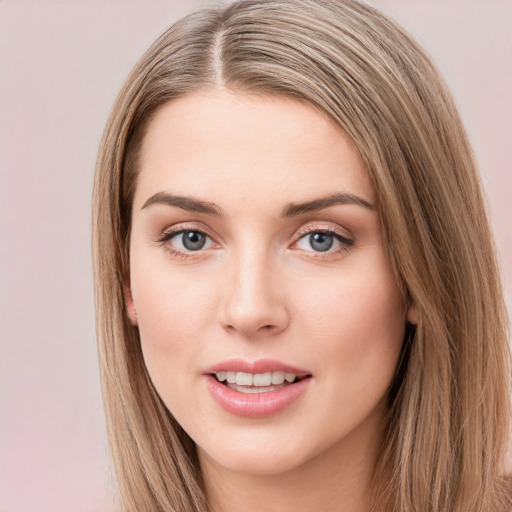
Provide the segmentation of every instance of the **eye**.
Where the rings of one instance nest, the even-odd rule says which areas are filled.
[[[297,242],[296,245],[299,249],[310,252],[324,253],[329,252],[337,252],[347,248],[353,245],[353,241],[333,231],[323,230],[317,230],[315,231],[311,231],[302,236]]]
[[[171,245],[174,250],[185,252],[198,251],[209,248],[213,246],[213,242],[211,238],[203,232],[196,230],[184,230],[166,234],[162,241],[167,242]]]

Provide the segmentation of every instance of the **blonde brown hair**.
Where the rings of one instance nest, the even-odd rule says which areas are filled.
[[[508,481],[502,475],[508,440],[510,372],[507,320],[493,245],[471,147],[451,97],[432,62],[408,35],[374,8],[353,0],[249,0],[222,7],[206,8],[177,22],[154,43],[130,74],[111,112],[100,148],[94,188],[93,245],[98,342],[102,382],[110,446],[125,511],[204,511],[208,510],[194,444],[165,407],[150,382],[142,356],[137,329],[130,323],[124,298],[129,266],[128,242],[133,194],[137,182],[138,152],[148,121],[163,104],[185,94],[222,87],[241,93],[283,95],[305,101],[324,111],[350,135],[364,162],[376,189],[385,240],[398,282],[419,313],[417,326],[408,328],[394,382],[390,389],[387,429],[374,479],[387,485],[375,487],[375,510],[388,507],[398,512],[498,512],[509,506]]]

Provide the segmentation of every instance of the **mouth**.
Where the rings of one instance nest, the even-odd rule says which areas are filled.
[[[294,373],[279,371],[260,373],[253,373],[237,371],[217,371],[210,375],[221,384],[234,391],[248,394],[267,393],[288,387],[312,376],[308,374],[298,375]]]
[[[312,373],[276,361],[268,360],[248,361],[240,359],[232,359],[211,367],[205,371],[206,383],[214,401],[230,414],[243,417],[260,418],[271,416],[279,413],[290,406],[306,393],[312,380]]]

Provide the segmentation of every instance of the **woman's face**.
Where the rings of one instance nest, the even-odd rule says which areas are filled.
[[[274,474],[290,470],[328,454],[369,453],[382,429],[386,394],[394,373],[403,336],[406,314],[404,301],[384,249],[375,191],[359,156],[345,133],[312,107],[292,99],[248,96],[219,91],[192,95],[167,103],[150,122],[142,147],[138,181],[134,199],[130,249],[130,315],[138,327],[145,361],[155,388],[172,414],[196,443],[202,463],[253,474]]]

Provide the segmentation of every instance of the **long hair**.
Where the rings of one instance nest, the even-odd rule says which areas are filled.
[[[406,32],[373,8],[354,0],[247,0],[224,6],[204,9],[175,23],[157,40],[137,64],[119,94],[107,124],[98,157],[93,199],[93,249],[98,346],[110,447],[125,512],[156,511],[208,511],[194,444],[161,402],[152,385],[144,365],[137,328],[128,319],[125,291],[129,267],[128,243],[133,195],[137,181],[139,149],[147,126],[155,112],[169,100],[196,92],[224,88],[244,94],[287,96],[308,103],[328,114],[348,134],[357,148],[376,189],[386,247],[399,285],[418,313],[417,326],[408,326],[400,363],[390,389],[385,434],[374,478],[387,484],[375,487],[374,505],[377,510],[385,504],[397,512],[502,512],[507,505],[508,480],[503,476],[505,455],[508,446],[510,373],[507,320],[493,244],[472,150],[451,96],[430,59]]]

